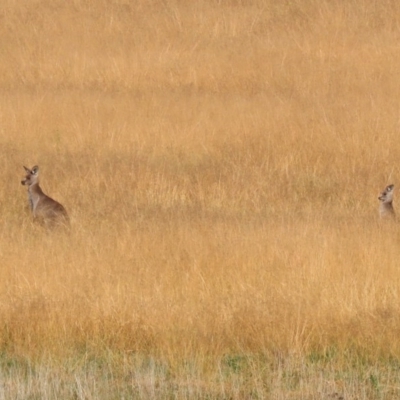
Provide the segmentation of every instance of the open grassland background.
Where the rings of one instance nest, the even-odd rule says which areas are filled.
[[[239,1],[124,1],[4,0],[0,9],[0,159],[2,163],[0,202],[0,398],[204,398],[349,399],[398,398],[400,390],[400,225],[377,222],[378,193],[388,182],[399,186],[400,150],[400,3],[394,0],[334,1]],[[71,233],[46,232],[31,222],[25,190],[20,184],[24,165],[40,164],[42,189],[65,205],[72,219]]]

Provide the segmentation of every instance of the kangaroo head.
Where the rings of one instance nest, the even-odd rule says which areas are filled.
[[[26,175],[25,179],[21,181],[21,184],[24,185],[30,186],[34,184],[38,183],[39,171],[39,167],[37,166],[32,167],[32,169],[30,169],[24,166],[25,172],[26,170]]]
[[[392,184],[390,185],[388,185],[380,195],[378,198],[381,202],[385,204],[389,204],[392,203],[393,199],[393,193],[394,185]]]

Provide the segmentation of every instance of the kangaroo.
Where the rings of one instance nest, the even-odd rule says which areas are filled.
[[[392,184],[387,186],[378,198],[380,200],[379,213],[382,218],[394,218],[395,216],[395,212],[392,204],[393,200],[393,193],[394,185]]]
[[[28,198],[31,211],[35,220],[39,220],[40,222],[44,222],[45,226],[50,227],[59,224],[69,225],[69,218],[65,209],[62,205],[45,194],[43,192],[39,185],[39,167],[35,166],[30,169],[24,166],[26,173],[25,179],[21,181],[21,184],[28,186]]]

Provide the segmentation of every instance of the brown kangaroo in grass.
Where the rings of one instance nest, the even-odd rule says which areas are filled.
[[[393,195],[394,185],[392,184],[387,186],[378,198],[380,200],[379,213],[382,218],[395,218],[395,212],[392,204],[393,200]]]
[[[45,194],[43,192],[39,185],[39,167],[35,166],[30,169],[24,166],[26,173],[25,179],[21,181],[21,184],[28,186],[28,193],[29,203],[34,219],[44,223],[48,228],[56,225],[69,225],[69,218],[65,209],[62,205]]]

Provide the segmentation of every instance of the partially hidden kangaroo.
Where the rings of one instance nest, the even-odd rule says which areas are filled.
[[[392,184],[386,187],[382,192],[378,198],[380,201],[379,211],[380,217],[385,218],[395,218],[395,212],[393,206],[393,195],[394,185]]]
[[[28,186],[28,195],[29,203],[34,219],[45,224],[45,226],[50,227],[57,225],[69,225],[69,217],[64,207],[58,202],[43,193],[43,192],[39,185],[39,167],[35,166],[30,169],[24,166],[26,173],[25,179],[21,181],[21,184]]]

